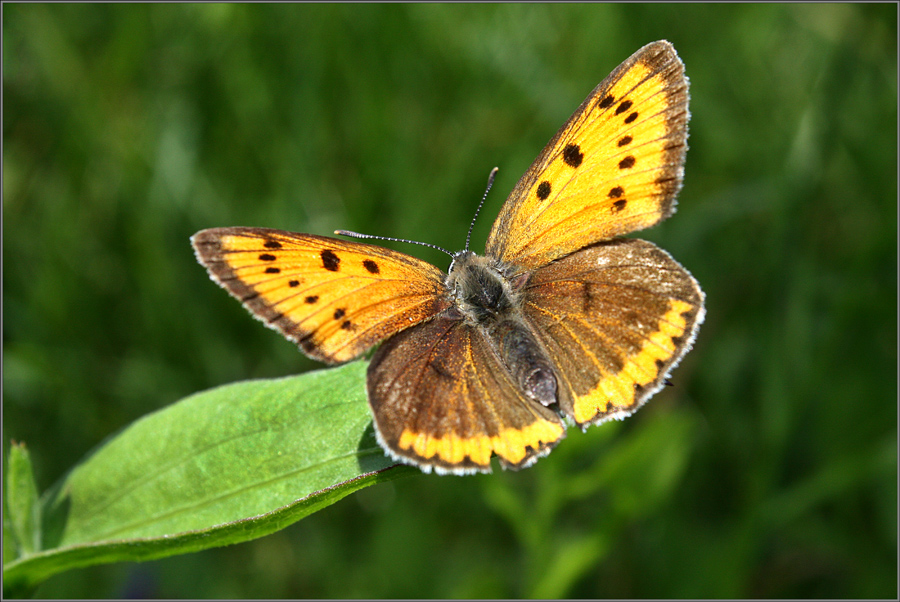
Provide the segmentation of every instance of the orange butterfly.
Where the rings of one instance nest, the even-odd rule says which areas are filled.
[[[368,367],[368,397],[378,441],[393,459],[441,473],[490,472],[490,458],[495,454],[504,468],[524,468],[551,450],[566,434],[563,417],[582,427],[630,415],[664,384],[667,374],[690,348],[704,315],[704,295],[694,278],[664,251],[649,242],[615,237],[654,225],[672,214],[682,181],[688,122],[688,85],[683,66],[670,42],[660,41],[641,48],[601,82],[544,149],[505,202],[489,236],[484,257],[467,250],[454,254],[448,273],[408,255],[369,244],[263,228],[220,228],[204,230],[191,237],[196,254],[213,278],[263,322],[297,344],[306,355],[330,364],[350,361],[384,340]]]

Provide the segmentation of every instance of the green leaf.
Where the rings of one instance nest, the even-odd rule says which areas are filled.
[[[139,420],[97,449],[44,497],[44,551],[4,566],[4,584],[22,590],[62,570],[99,563],[146,560],[245,541],[274,532],[370,484],[417,472],[407,467],[394,469],[375,440],[365,396],[365,362],[355,362],[345,366],[277,380],[240,382],[197,394]]]
[[[10,449],[6,474],[5,503],[5,512],[9,522],[10,531],[15,543],[15,557],[27,556],[39,550],[41,536],[40,529],[38,496],[30,458],[25,445],[13,442]]]

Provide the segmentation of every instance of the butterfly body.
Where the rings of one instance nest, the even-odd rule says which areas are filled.
[[[504,265],[496,259],[479,256],[467,250],[456,254],[450,268],[446,283],[453,295],[454,305],[448,312],[458,312],[470,327],[479,329],[482,336],[486,337],[502,362],[526,396],[548,406],[556,403],[557,382],[553,371],[552,364],[535,338],[522,313],[524,285],[527,281],[527,274],[521,274],[512,279],[505,274],[517,272],[513,266]]]
[[[704,295],[694,278],[663,250],[648,242],[619,236],[657,223],[671,214],[682,182],[688,118],[687,78],[671,43],[660,41],[641,48],[600,83],[544,149],[510,194],[491,230],[483,257],[467,250],[455,254],[447,274],[409,255],[359,242],[260,228],[218,228],[200,231],[191,239],[198,258],[213,278],[263,322],[296,343],[309,356],[331,364],[352,360],[380,342],[367,371],[367,392],[377,439],[389,456],[431,472],[462,474],[490,471],[490,459],[496,455],[504,468],[524,468],[548,452],[565,437],[566,421],[584,427],[630,415],[666,383],[667,374],[689,350],[704,316]]]

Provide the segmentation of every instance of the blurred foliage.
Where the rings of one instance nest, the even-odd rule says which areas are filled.
[[[421,476],[369,488],[274,535],[249,543],[141,564],[101,566],[55,576],[35,592],[42,597],[897,597],[897,8],[896,4],[690,5],[85,5],[3,4],[3,443],[27,441],[42,491],[109,435],[143,415],[196,391],[246,378],[288,375],[316,366],[212,284],[194,260],[187,238],[202,227],[265,226],[323,234],[344,228],[459,248],[491,167],[502,168],[472,240],[483,241],[503,197],[560,125],[606,74],[643,44],[662,37],[675,43],[691,80],[691,137],[679,213],[641,236],[660,244],[696,275],[708,295],[708,317],[693,351],[673,374],[670,386],[630,420],[576,433],[528,471],[462,478]],[[391,245],[446,268],[446,258],[428,249]]]

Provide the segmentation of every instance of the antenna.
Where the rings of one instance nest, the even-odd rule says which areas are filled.
[[[334,234],[359,239],[371,239],[398,242],[419,245],[435,249],[440,251],[452,257],[457,256],[450,252],[442,247],[432,244],[413,240],[373,235],[365,234],[344,230],[335,230]],[[468,231],[466,239],[465,251],[468,252],[470,239],[474,224],[480,211],[493,184],[499,168],[495,167],[490,172],[486,190],[473,218]]]
[[[414,244],[429,247],[438,250],[452,257],[454,254],[441,247],[433,244],[411,240],[373,235],[363,234],[345,230],[335,230],[334,233],[338,235],[361,239],[373,239],[405,243]]]
[[[494,182],[496,176],[500,168],[496,167],[490,171],[487,187],[483,197],[476,211],[469,228],[466,239],[465,251],[469,250],[470,239],[474,224],[490,190]]]

